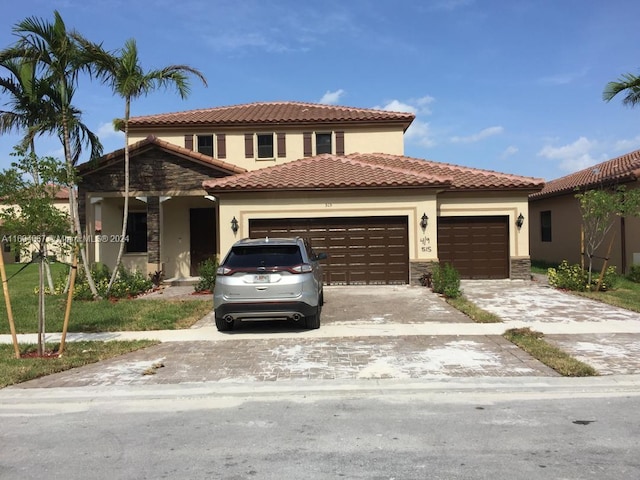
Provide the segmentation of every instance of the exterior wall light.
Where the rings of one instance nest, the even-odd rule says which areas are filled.
[[[235,215],[231,221],[231,228],[234,234],[236,234],[239,228],[239,224],[237,218],[236,220]]]
[[[516,225],[519,229],[523,226],[524,222],[524,218],[525,219],[522,213],[520,213],[516,221]]]
[[[426,229],[428,222],[428,217],[425,212],[422,216],[421,218],[420,225],[423,229]]]

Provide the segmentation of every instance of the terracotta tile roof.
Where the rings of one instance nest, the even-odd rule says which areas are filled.
[[[321,155],[224,178],[206,180],[202,186],[210,192],[239,191],[339,189],[416,188],[430,187],[451,190],[482,189],[487,190],[524,189],[536,190],[542,188],[543,180],[497,173],[489,171],[444,164],[402,156],[383,154],[361,154],[356,153],[345,156]]]
[[[396,112],[340,106],[297,102],[286,102],[260,102],[244,104],[136,117],[130,119],[129,128],[157,126],[219,125],[230,126],[265,124],[286,124],[353,123],[386,123],[390,122],[403,124],[406,130],[415,117],[412,113]]]
[[[530,199],[534,200],[567,193],[579,189],[583,190],[604,185],[606,186],[636,181],[640,178],[640,150],[638,150],[587,168],[572,174],[547,182],[544,188],[539,192],[530,195]]]
[[[55,190],[55,199],[60,200],[68,200],[69,198],[69,190],[67,187],[63,187],[52,185],[51,185]]]
[[[144,151],[150,147],[156,146],[162,149],[192,160],[209,165],[214,168],[233,174],[245,173],[247,170],[234,164],[223,161],[179,146],[151,135],[129,146],[130,156],[134,156],[137,153]],[[118,160],[124,157],[124,147],[106,155],[93,162],[87,162],[78,166],[77,169],[79,173],[88,172],[100,167],[114,160]]]
[[[461,166],[415,158],[378,153],[373,154],[356,154],[361,160],[385,166],[402,166],[413,171],[428,175],[450,177],[451,181],[450,190],[462,190],[475,189],[490,190],[519,189],[523,188],[537,190],[541,189],[545,183],[543,179],[513,175],[493,171]]]

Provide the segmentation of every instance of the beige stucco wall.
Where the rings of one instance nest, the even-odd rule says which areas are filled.
[[[533,261],[540,261],[553,264],[566,260],[573,264],[579,264],[581,260],[580,247],[581,216],[578,201],[574,198],[555,197],[530,203],[530,228],[531,256]],[[551,242],[543,242],[541,235],[541,215],[542,211],[551,211]]]
[[[47,243],[48,255],[54,256],[60,261],[69,263],[71,259],[70,238],[69,242],[53,240]],[[31,260],[32,256],[31,252],[36,251],[36,246],[34,245],[28,246],[27,251],[22,251],[18,259],[21,262],[27,262]],[[68,198],[54,201],[54,206],[68,215],[70,210]],[[5,263],[16,263],[16,255],[12,252],[4,252],[3,246],[0,246],[3,254],[3,259]],[[0,204],[0,211],[4,211],[11,207],[8,205],[4,205]],[[6,232],[0,231],[0,237],[7,234]],[[16,206],[16,212],[20,212],[20,207]]]
[[[186,278],[190,276],[190,208],[210,208],[215,207],[215,203],[201,196],[160,196],[160,227],[161,231],[160,248],[160,260],[165,279],[180,278]],[[96,237],[98,241],[90,245],[92,261],[100,261],[111,269],[115,264],[117,256],[119,245],[113,238],[119,238],[122,226],[123,198],[119,196],[98,197],[102,224],[102,231]],[[144,253],[125,253],[122,258],[122,264],[126,269],[146,273],[150,269],[155,270],[155,265],[149,267],[147,260],[148,254]],[[130,211],[146,211],[146,203],[136,199],[130,199]],[[88,224],[92,225],[91,215],[95,215],[95,210],[88,210]]]
[[[332,192],[318,193],[307,192],[294,195],[288,193],[228,194],[219,199],[220,251],[223,257],[234,242],[249,235],[249,220],[265,218],[308,218],[341,217],[394,216],[408,216],[409,254],[412,260],[433,260],[437,259],[435,248],[426,248],[435,245],[437,232],[436,227],[436,200],[435,193],[426,193],[420,194],[409,192],[400,193],[379,191],[378,192],[365,191],[349,193]],[[425,231],[418,225],[423,212],[431,219]],[[230,227],[233,216],[239,221],[239,231],[234,235]]]
[[[488,193],[479,193],[443,194],[439,196],[438,216],[508,216],[510,253],[510,258],[529,258],[529,240],[530,216],[528,205],[528,197],[522,194],[497,193],[492,192]],[[521,213],[525,218],[523,225],[519,230],[516,226],[516,220]]]
[[[274,145],[275,157],[270,159],[257,159],[257,149],[254,145],[255,158],[245,158],[245,141],[244,136],[247,131],[224,131],[219,133],[225,133],[226,155],[224,161],[232,163],[248,170],[252,170],[280,164],[303,158],[303,132],[326,133],[333,132],[333,140],[332,144],[335,151],[335,130],[344,130],[344,138],[345,154],[356,153],[369,153],[382,152],[397,155],[404,155],[403,131],[401,127],[387,128],[380,127],[348,129],[318,126],[317,128],[271,130],[267,129],[256,129],[253,133],[271,133],[284,132],[286,136],[286,157],[281,158],[277,156],[277,145]],[[179,131],[145,131],[130,133],[130,143],[134,143],[145,138],[152,133],[162,140],[184,147],[184,133],[195,134],[215,134],[219,131],[181,130]],[[214,154],[217,158],[216,146],[214,141]],[[312,143],[315,155],[315,140]]]
[[[161,261],[166,278],[186,278],[190,276],[191,257],[190,250],[190,208],[217,208],[217,203],[202,197],[191,196],[189,197],[173,197],[161,203],[161,228],[162,232],[161,243]]]
[[[440,196],[436,197],[435,193],[399,193],[391,191],[385,192],[381,191],[374,195],[370,192],[363,192],[359,194],[339,194],[306,193],[296,197],[281,194],[227,195],[220,199],[220,251],[223,256],[235,240],[248,236],[250,219],[269,218],[296,218],[388,216],[407,216],[409,220],[409,253],[411,261],[437,260],[437,216],[472,216],[503,215],[509,217],[510,231],[510,257],[529,257],[528,203],[525,195],[489,196],[485,198],[470,196]],[[423,212],[427,214],[429,221],[425,231],[418,225]],[[525,223],[519,231],[515,225],[516,219],[521,212],[525,217]],[[230,227],[233,216],[239,221],[239,230],[235,236]]]
[[[565,260],[572,264],[581,264],[581,231],[582,219],[578,201],[573,192],[566,195],[538,200],[530,202],[531,222],[531,232],[530,236],[532,260],[555,264]],[[620,218],[615,219],[613,228],[595,254],[599,257],[605,257],[613,237],[612,249],[609,258],[609,265],[616,266],[619,273],[626,273],[635,260],[640,265],[640,218],[634,217],[627,217],[624,221],[624,239]],[[542,211],[551,211],[551,222],[552,242],[542,242],[540,216]],[[594,258],[594,267],[599,270],[603,263],[602,258]],[[624,244],[625,262],[622,254]]]

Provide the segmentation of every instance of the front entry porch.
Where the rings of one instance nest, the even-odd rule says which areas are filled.
[[[165,281],[182,282],[198,275],[198,266],[207,259],[216,257],[218,245],[217,238],[217,204],[201,196],[186,196],[150,195],[131,198],[129,202],[128,229],[125,238],[125,252],[121,263],[126,269],[148,273],[163,272]],[[92,197],[90,203],[93,208],[88,208],[88,226],[91,230],[91,224],[101,226],[95,240],[90,246],[90,257],[93,262],[99,261],[112,269],[115,264],[118,252],[124,206],[124,199],[120,197]]]

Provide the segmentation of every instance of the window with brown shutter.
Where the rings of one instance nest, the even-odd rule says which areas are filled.
[[[310,132],[306,132],[304,133],[303,134],[303,154],[305,157],[309,157],[313,155],[312,150],[312,133]]]
[[[277,136],[277,156],[280,158],[286,157],[286,142],[285,133],[278,133]]]
[[[329,154],[333,153],[332,150],[332,133],[316,133],[315,138],[316,136],[316,155],[325,154]]]
[[[193,135],[191,134],[189,134],[184,136],[184,143],[185,149],[192,150],[193,150]]]
[[[218,154],[217,158],[221,159],[225,159],[226,157],[226,135],[224,134],[217,134],[216,139],[217,137],[217,150]]]
[[[274,158],[274,138],[273,134],[257,134],[258,158]]]
[[[336,155],[340,155],[340,156],[345,154],[344,139],[344,131],[337,131],[335,132],[336,144]]]
[[[245,134],[245,158],[253,158],[254,156],[254,149],[253,134]]]
[[[212,157],[214,156],[213,141],[213,135],[197,135],[197,151],[205,155]]]

